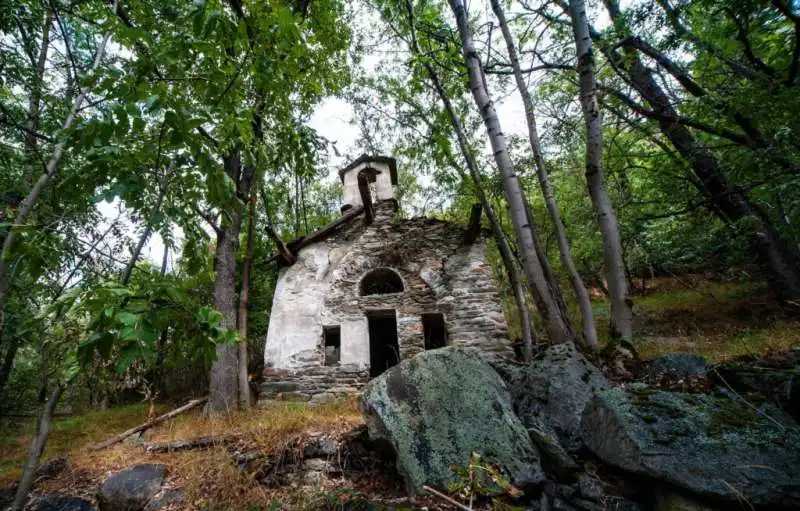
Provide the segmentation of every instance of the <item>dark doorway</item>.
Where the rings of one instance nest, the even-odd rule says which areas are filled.
[[[367,313],[370,347],[370,376],[375,377],[379,375],[389,368],[395,365],[399,362],[399,348],[397,330],[396,313],[393,311],[380,311]]]
[[[341,342],[340,326],[328,326],[323,328],[324,336],[324,345],[325,349],[324,356],[324,365],[329,366],[333,366],[338,364],[340,360]]]
[[[424,346],[426,350],[430,350],[445,347],[447,344],[447,332],[443,314],[438,313],[422,314],[423,331],[424,335]]]

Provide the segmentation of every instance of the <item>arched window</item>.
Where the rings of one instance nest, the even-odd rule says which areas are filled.
[[[387,268],[381,268],[370,271],[362,278],[360,286],[360,296],[397,293],[402,292],[404,289],[402,281],[398,274],[392,270]]]

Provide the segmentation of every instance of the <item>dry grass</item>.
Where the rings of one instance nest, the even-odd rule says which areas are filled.
[[[641,358],[648,359],[678,351],[699,354],[717,362],[744,355],[758,355],[766,352],[800,348],[800,317],[792,316],[779,306],[764,283],[748,282],[713,282],[705,280],[686,278],[680,282],[670,281],[661,283],[655,290],[634,298],[635,344]],[[598,328],[607,331],[608,307],[604,302],[597,307]]]
[[[138,463],[163,463],[169,468],[167,486],[185,488],[189,509],[266,509],[271,502],[284,509],[286,502],[308,502],[324,496],[304,494],[295,489],[270,490],[255,482],[247,472],[237,468],[225,447],[176,453],[151,454],[133,443],[124,443],[99,452],[88,452],[86,447],[140,423],[147,416],[145,407],[137,405],[56,421],[45,458],[68,454],[72,468],[57,478],[42,482],[37,489],[37,493],[62,492],[93,499],[98,483],[110,473]],[[237,413],[225,418],[205,419],[199,411],[189,412],[153,429],[147,436],[147,442],[163,442],[230,433],[241,433],[247,440],[247,447],[264,453],[273,452],[300,432],[313,431],[328,434],[342,433],[361,424],[362,420],[354,399],[313,408],[293,403],[281,403],[271,407]],[[32,432],[18,430],[2,434],[0,486],[8,484],[17,478]],[[16,425],[24,430],[32,430],[31,425]]]

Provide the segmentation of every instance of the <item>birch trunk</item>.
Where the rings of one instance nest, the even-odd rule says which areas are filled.
[[[516,84],[523,102],[528,130],[529,141],[534,158],[537,177],[553,227],[561,261],[569,276],[571,284],[580,308],[583,331],[584,345],[595,350],[597,346],[597,334],[593,316],[593,312],[588,292],[584,283],[574,263],[567,234],[558,209],[546,169],[544,158],[538,133],[533,101],[523,77],[514,39],[509,28],[504,12],[499,0],[491,0],[492,8],[498,20],[506,45]]]
[[[568,321],[562,314],[547,279],[538,256],[533,234],[534,227],[529,221],[524,193],[513,167],[499,120],[482,75],[481,63],[470,33],[466,9],[462,0],[448,0],[456,19],[461,41],[463,54],[468,72],[471,93],[483,119],[498,168],[500,171],[506,198],[509,204],[511,218],[517,237],[524,270],[538,306],[547,326],[551,341],[555,343],[573,341]]]
[[[534,342],[534,336],[531,316],[525,297],[524,287],[510,245],[492,205],[489,201],[482,182],[479,168],[470,148],[466,133],[447,93],[443,86],[436,70],[428,61],[423,59],[423,63],[433,86],[442,102],[450,120],[452,128],[456,135],[460,151],[468,169],[471,180],[475,186],[476,192],[489,221],[495,241],[514,293],[515,301],[520,317],[522,331],[525,361],[531,362]],[[416,34],[412,3],[407,0],[406,5],[409,17],[409,24],[411,37],[410,50],[419,57],[423,56]],[[462,179],[467,179],[463,171],[448,149],[446,153],[454,169],[458,172]]]
[[[628,280],[625,274],[625,264],[622,258],[622,243],[619,233],[619,227],[603,176],[603,126],[597,102],[597,85],[594,68],[594,58],[592,52],[592,40],[589,34],[589,24],[586,18],[586,6],[583,0],[573,0],[568,4],[578,61],[578,79],[580,87],[580,101],[586,128],[586,179],[603,236],[603,256],[608,290],[611,297],[611,336],[630,341],[633,335],[633,304],[628,293]]]
[[[255,237],[255,229],[256,201],[255,188],[253,188],[249,202],[247,237],[247,243],[245,257],[242,267],[241,282],[241,288],[239,300],[238,329],[241,340],[238,346],[239,364],[239,404],[242,409],[248,409],[250,405],[250,390],[248,376],[248,344],[247,339],[248,327],[249,288],[250,274],[253,257]]]

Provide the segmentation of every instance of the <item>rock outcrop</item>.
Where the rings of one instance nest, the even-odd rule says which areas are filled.
[[[364,389],[361,402],[370,437],[388,443],[396,454],[396,466],[410,492],[419,493],[424,484],[444,488],[457,479],[452,467],[467,467],[474,452],[480,454],[483,461],[497,467],[515,486],[526,487],[545,481],[538,454],[523,425],[513,411],[509,394],[500,376],[482,359],[470,349],[449,347],[423,353],[392,368],[370,382]]]
[[[605,376],[569,342],[548,347],[539,359],[529,366],[506,363],[496,363],[495,367],[503,378],[511,394],[514,409],[526,427],[547,431],[553,431],[567,450],[574,451],[581,447],[579,425],[585,406],[599,391],[609,388],[609,383]]]
[[[603,461],[624,470],[681,488],[707,500],[732,505],[743,500],[754,506],[778,509],[800,509],[800,428],[776,407],[764,404],[759,411],[739,399],[706,395],[658,391],[642,385],[633,385],[628,388],[616,388],[601,392],[586,408],[581,424],[581,435],[586,445]]]
[[[141,464],[126,469],[108,478],[101,486],[98,497],[100,511],[142,511],[159,491],[162,486],[166,473],[166,466],[159,464]]]

